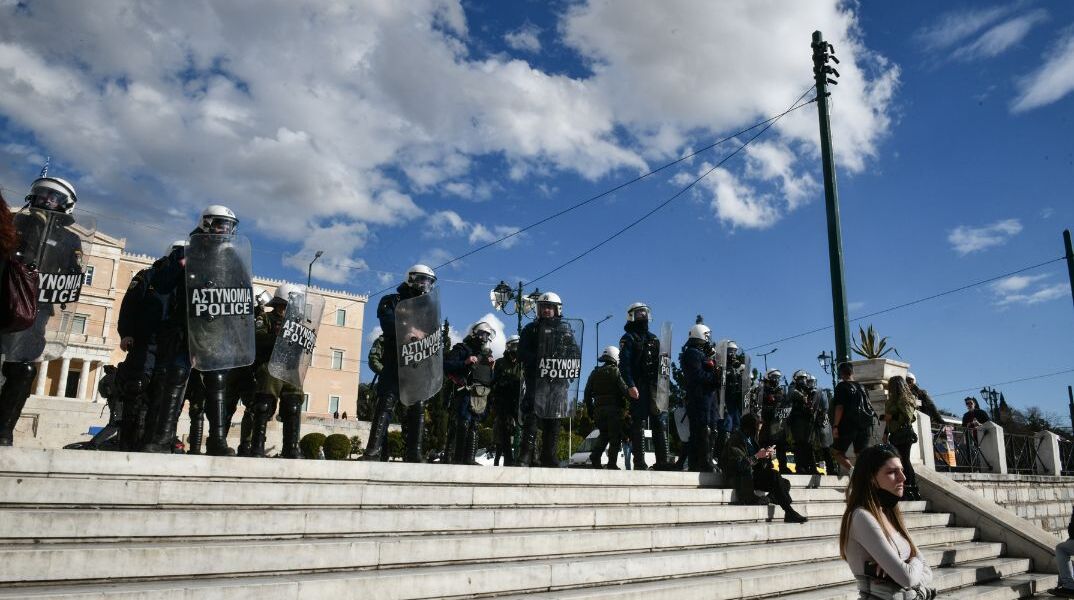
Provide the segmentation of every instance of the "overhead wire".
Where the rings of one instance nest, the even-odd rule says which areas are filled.
[[[1028,381],[1042,379],[1068,373],[1074,373],[1074,367],[1068,369],[1042,374],[1025,377],[1001,382],[984,384],[984,387],[993,387],[1003,385],[1008,385]],[[973,391],[978,391],[978,387],[972,387],[949,391],[937,394],[933,394],[932,397],[939,397]]]

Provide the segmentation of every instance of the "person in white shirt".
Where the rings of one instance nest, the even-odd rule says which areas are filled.
[[[846,561],[857,581],[861,600],[892,599],[925,600],[935,598],[935,591],[930,588],[932,572],[911,539],[897,504],[903,496],[906,481],[900,456],[895,448],[886,444],[867,448],[858,456],[848,489],[847,502],[840,529],[840,555]]]

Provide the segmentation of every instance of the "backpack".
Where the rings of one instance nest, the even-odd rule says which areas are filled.
[[[877,415],[870,402],[866,391],[860,383],[854,381],[850,381],[851,390],[852,404],[844,407],[844,419],[850,418],[853,425],[856,429],[864,430],[871,429],[877,421]],[[845,413],[849,410],[849,414]]]
[[[25,330],[32,326],[36,319],[38,309],[39,277],[37,271],[16,260],[9,260],[3,265],[0,277],[0,333],[11,333]]]

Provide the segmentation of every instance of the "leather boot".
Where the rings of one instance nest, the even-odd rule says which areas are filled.
[[[190,425],[187,446],[187,454],[197,455],[202,454],[201,448],[203,435],[204,421],[202,414],[190,412]]]
[[[387,430],[390,423],[395,402],[395,394],[391,391],[379,393],[376,410],[371,425],[370,434],[366,449],[360,460],[365,461],[380,461],[382,456],[387,454],[386,442]]]
[[[691,432],[690,446],[691,452],[689,459],[689,471],[694,472],[712,472],[713,468],[709,457],[711,448],[709,430],[708,426],[702,426],[695,432]]]
[[[184,394],[189,372],[185,367],[172,367],[167,370],[158,409],[155,429],[150,435],[150,440],[144,447],[144,452],[161,453],[172,453],[174,448],[174,441],[178,419],[184,402]]]
[[[35,364],[30,362],[5,362],[1,368],[5,379],[3,386],[0,390],[0,446],[13,446],[14,429],[29,396],[34,379],[37,373],[37,368]]]
[[[559,419],[542,419],[542,430],[541,466],[548,468],[559,468],[559,462],[557,457],[558,449]]]
[[[405,447],[405,452],[404,461],[410,463],[424,463],[424,458],[422,448],[422,444],[425,414],[423,403],[418,403],[408,408],[408,412],[406,416]]]
[[[525,415],[521,435],[518,466],[527,467],[531,467],[533,463],[534,452],[536,443],[537,425],[537,418],[533,413]]]
[[[254,429],[254,421],[252,403],[246,405],[240,426],[240,443],[237,449],[237,455],[247,457],[252,456],[251,450],[252,446],[252,437]]]
[[[713,464],[718,464],[719,460],[722,455],[723,450],[729,438],[729,433],[719,429],[713,439],[711,456]]]
[[[269,422],[276,410],[277,398],[270,394],[257,394],[247,412],[251,415],[250,422],[250,439],[249,456],[256,457],[264,457],[266,453],[265,447],[266,443],[267,427]],[[246,421],[245,416],[243,422],[244,428]]]
[[[654,470],[674,470],[674,465],[668,459],[670,454],[669,443],[663,421],[659,416],[650,417],[652,436],[656,458],[656,463],[653,467]],[[704,448],[708,447],[707,438],[706,440]],[[697,444],[692,444],[692,447],[697,446]],[[693,464],[690,469],[693,470]]]
[[[144,415],[144,402],[143,387],[135,383],[123,392],[123,412],[121,418],[119,437],[120,448],[125,451],[138,451],[141,447],[143,433],[142,431]]]
[[[630,434],[632,460],[634,470],[647,470],[648,466],[645,460],[643,423],[640,422],[636,425],[632,424]]]
[[[299,446],[299,442],[301,434],[301,414],[302,396],[288,395],[280,399],[280,411],[283,421],[283,437],[280,457],[290,459],[301,459],[302,455]]]
[[[468,449],[469,447],[466,464],[474,466],[479,466],[479,464],[476,460],[477,446],[476,423],[472,423],[467,433]]]
[[[225,423],[227,419],[226,392],[226,371],[202,372],[202,379],[204,383],[205,409],[209,424],[209,434],[206,446],[206,453],[215,456],[235,456],[235,450],[227,446]]]

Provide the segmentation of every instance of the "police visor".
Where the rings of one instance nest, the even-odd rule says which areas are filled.
[[[45,187],[39,186],[33,188],[30,194],[26,196],[25,201],[33,207],[48,210],[60,210],[70,202],[70,197],[66,194],[57,190]]]
[[[232,219],[224,217],[207,217],[208,232],[214,234],[233,234],[236,229],[236,221]]]
[[[408,278],[408,284],[414,288],[426,292],[432,289],[433,285],[435,284],[436,278],[425,274],[417,273],[411,273]]]

